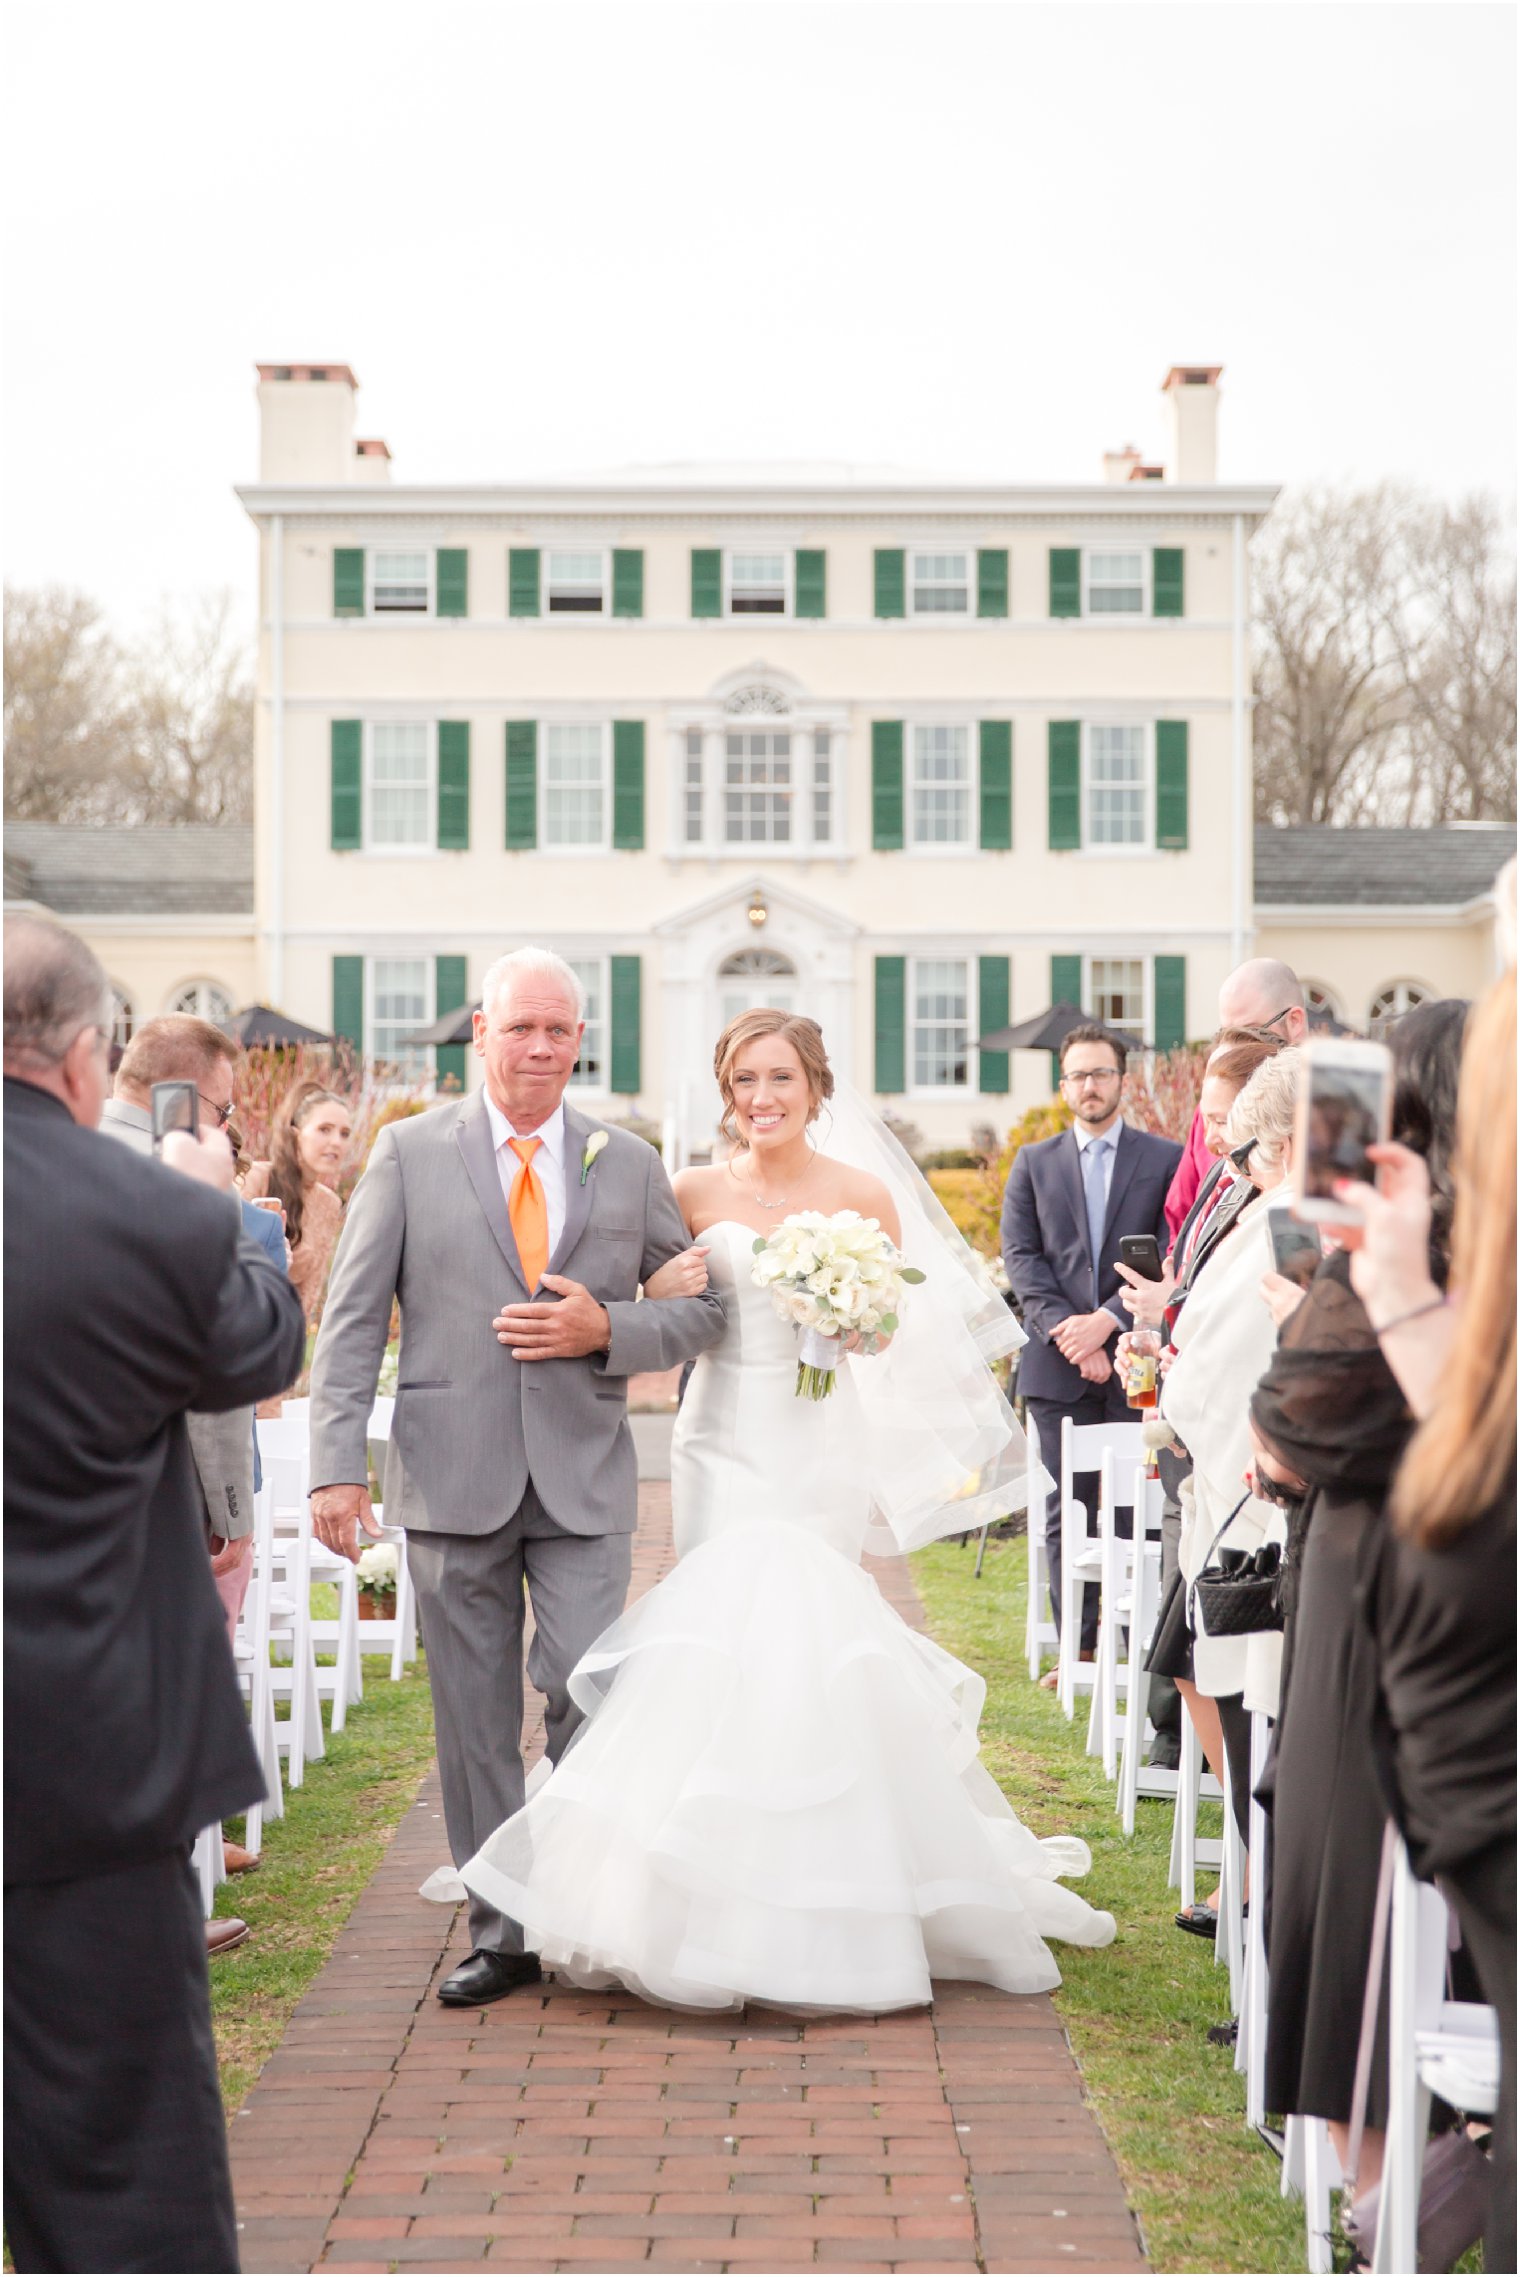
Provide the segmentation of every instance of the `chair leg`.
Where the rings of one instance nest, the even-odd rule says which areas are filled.
[[[1304,2119],[1304,2182],[1307,2264],[1311,2277],[1325,2277],[1333,2268],[1332,2219],[1331,2197],[1340,2180],[1339,2170],[1325,2121],[1315,2118]]]
[[[1254,2130],[1265,2123],[1265,2052],[1269,1991],[1264,1931],[1264,1905],[1253,1903],[1246,1926],[1247,1957],[1245,2014],[1242,2027],[1246,2059],[1246,2126]],[[1266,1815],[1253,1794],[1264,1768],[1268,1743],[1268,1718],[1259,1713],[1252,1715],[1250,1832],[1249,1851],[1252,1889],[1261,1893],[1265,1888]]]

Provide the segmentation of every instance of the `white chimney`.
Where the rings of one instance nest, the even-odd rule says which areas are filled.
[[[383,439],[358,439],[353,447],[355,454],[351,478],[357,482],[373,484],[390,482],[391,454]]]
[[[1211,484],[1216,480],[1218,383],[1223,367],[1173,367],[1163,383],[1163,393],[1167,396],[1171,412],[1172,442],[1169,473],[1171,481],[1184,484]]]
[[[354,437],[356,379],[347,364],[261,365],[257,367],[261,422],[260,477],[261,482],[325,485],[346,484],[355,479],[356,459]]]
[[[1140,464],[1142,455],[1136,446],[1127,443],[1119,452],[1108,452],[1103,455],[1103,480],[1106,485],[1121,485],[1132,479],[1132,469]]]

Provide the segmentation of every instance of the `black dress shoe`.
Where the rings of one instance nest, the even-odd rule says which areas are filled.
[[[1175,1925],[1182,1931],[1211,1940],[1217,1937],[1218,1919],[1217,1910],[1199,1902],[1174,1916]]]
[[[1174,1734],[1161,1732],[1154,1740],[1148,1759],[1149,1766],[1153,1768],[1175,1770],[1180,1769],[1180,1743]]]
[[[539,1983],[543,1976],[538,1956],[531,1954],[508,1954],[482,1949],[474,1951],[439,1987],[436,1998],[445,2006],[474,2007],[496,2001],[521,1986]]]

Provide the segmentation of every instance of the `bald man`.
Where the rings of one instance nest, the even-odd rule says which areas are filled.
[[[1277,1036],[1286,1046],[1302,1043],[1309,1029],[1302,986],[1294,970],[1280,959],[1252,958],[1234,969],[1221,987],[1218,1003],[1220,1027],[1252,1029]],[[1205,1142],[1201,1116],[1195,1112],[1186,1147],[1166,1199],[1165,1220],[1174,1243],[1213,1160]]]

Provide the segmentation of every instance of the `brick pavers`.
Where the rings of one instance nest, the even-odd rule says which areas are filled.
[[[805,2021],[760,2008],[718,2017],[675,2015],[621,1994],[582,1994],[552,1984],[472,2013],[440,2009],[430,1988],[468,1949],[462,1913],[419,1900],[418,1884],[447,1857],[433,1773],[230,2131],[244,2268],[250,2271],[707,2271],[1141,2271],[1145,2257],[1117,2175],[1051,2003],[967,1985],[942,1985],[931,2010]],[[649,1587],[670,1564],[669,1487],[644,1483],[632,1594]],[[872,1561],[874,1577],[904,1618],[923,1624],[905,1565]],[[535,1755],[542,1744],[541,1702],[530,1692],[526,1744]]]

